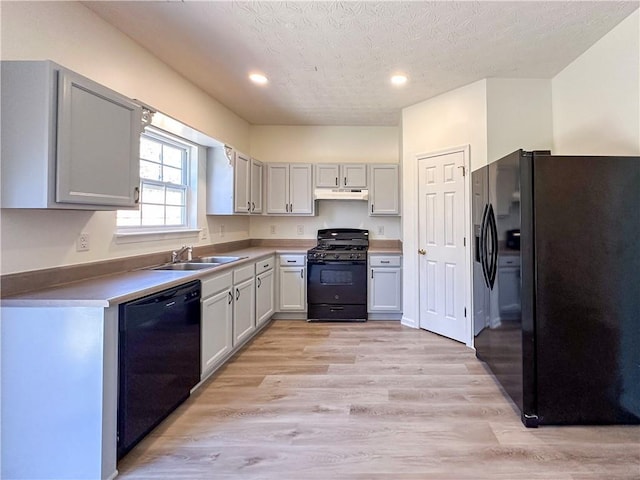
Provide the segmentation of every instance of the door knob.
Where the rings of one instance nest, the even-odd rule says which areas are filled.
[[[419,249],[418,252],[421,255],[426,255],[426,250],[422,249]]]

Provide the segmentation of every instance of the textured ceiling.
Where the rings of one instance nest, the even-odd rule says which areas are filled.
[[[551,78],[637,8],[639,2],[578,1],[508,2],[204,2],[109,1],[83,3],[89,8],[152,52],[162,60],[252,124],[309,125],[397,125],[402,108],[486,77]],[[268,85],[259,87],[250,83],[246,77],[250,71],[262,71],[271,79]],[[390,86],[389,77],[399,70],[409,77],[409,83],[401,88]]]

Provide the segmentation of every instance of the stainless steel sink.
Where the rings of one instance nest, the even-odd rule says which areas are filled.
[[[196,271],[215,267],[242,259],[248,257],[228,256],[206,256],[193,259],[185,262],[169,263],[151,268],[154,270],[167,270],[190,271]]]
[[[218,266],[223,263],[207,262],[188,262],[167,264],[151,268],[154,270],[175,270],[184,271],[201,270]]]
[[[247,257],[229,256],[219,256],[215,255],[213,256],[207,256],[196,258],[190,261],[194,263],[209,263],[224,264],[234,262]]]

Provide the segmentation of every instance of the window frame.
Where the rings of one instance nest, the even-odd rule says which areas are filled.
[[[140,177],[139,185],[141,200],[136,210],[120,210],[124,213],[138,212],[139,225],[119,225],[118,220],[118,215],[116,215],[116,232],[118,236],[130,236],[150,234],[185,233],[198,232],[196,225],[197,214],[196,210],[197,186],[197,166],[199,145],[183,138],[179,137],[157,127],[147,126],[140,136],[141,138],[145,137],[158,143],[183,150],[182,159],[182,179],[183,183],[179,184]],[[142,225],[142,205],[158,205],[171,206],[166,203],[166,188],[182,189],[184,193],[184,201],[183,222],[179,225]],[[162,186],[165,190],[165,203],[144,202],[144,184],[154,186]],[[159,164],[161,169],[166,163],[142,158],[140,155],[138,160]],[[171,168],[177,168],[170,165],[166,165]]]

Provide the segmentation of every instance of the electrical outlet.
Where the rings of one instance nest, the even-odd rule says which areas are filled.
[[[275,235],[276,233],[276,226],[274,225],[270,225],[270,233],[271,235]]]
[[[203,240],[203,241],[208,239],[208,232],[206,228],[201,231],[201,240]]]
[[[302,225],[297,225],[297,235],[303,235],[304,233],[304,226]]]
[[[90,244],[89,239],[90,241],[89,233],[80,233],[80,234],[77,239],[76,245],[76,249],[78,252],[85,251],[89,251],[90,249]]]
[[[385,235],[384,234],[384,226],[381,225],[377,227],[377,234],[381,236]]]
[[[221,224],[219,229],[220,235],[220,237],[224,237],[225,233],[225,225],[223,224]]]

